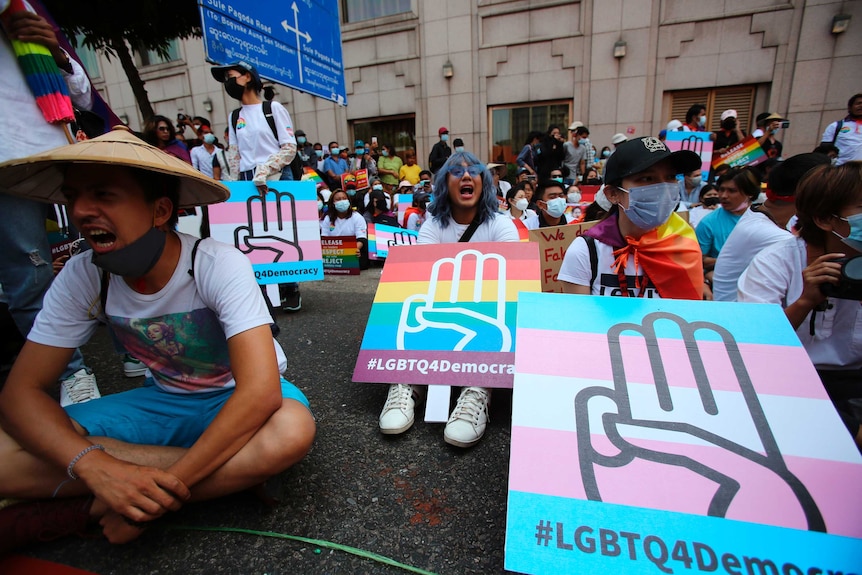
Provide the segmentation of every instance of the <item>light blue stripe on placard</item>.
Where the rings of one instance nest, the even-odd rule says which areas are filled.
[[[268,187],[279,192],[288,192],[292,194],[297,201],[317,201],[316,188],[316,184],[312,181],[308,180],[304,181],[291,181],[267,181]],[[249,181],[221,182],[227,185],[230,191],[230,196],[227,202],[244,202],[250,197],[259,195],[256,185]]]
[[[758,575],[825,575],[830,572],[845,575],[862,573],[862,540],[840,536],[744,522],[574,499],[509,491],[505,552],[505,569],[535,575],[568,573],[629,575],[673,573],[734,573]]]
[[[702,321],[717,324],[730,332],[738,343],[752,343],[793,346],[802,346],[780,306],[769,304],[613,297],[549,293],[521,292],[519,296],[517,327],[526,328],[593,333],[607,333],[610,328],[621,323],[632,323],[641,324],[642,318],[652,312],[663,311],[679,316],[688,322]],[[658,321],[655,325],[658,338],[681,339],[679,328],[671,321]],[[700,329],[696,334],[697,340],[720,341],[720,337],[714,332]]]

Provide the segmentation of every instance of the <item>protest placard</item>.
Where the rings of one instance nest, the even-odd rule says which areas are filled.
[[[369,317],[353,376],[354,382],[403,383],[426,385],[471,385],[487,387],[511,387],[514,373],[514,324],[518,291],[539,291],[539,268],[536,244],[528,242],[395,246],[391,251],[385,264]]]
[[[323,279],[322,256],[315,184],[311,181],[268,181],[269,192],[262,197],[253,182],[223,182],[230,190],[230,198],[225,202],[208,206],[209,212],[211,236],[218,240],[235,246],[249,258],[259,284],[269,284],[299,282]]]
[[[713,152],[713,143],[710,137],[712,132],[689,132],[671,131],[667,133],[665,143],[670,151],[689,150],[698,154],[701,159],[701,168],[703,181],[706,182],[710,181],[709,176]]]
[[[369,187],[368,182],[367,169],[362,169],[351,172],[347,172],[341,175],[341,188],[346,189],[349,182],[354,184],[356,190],[363,190]]]
[[[715,158],[712,162],[712,170],[723,164],[732,168],[740,166],[753,166],[763,162],[768,158],[757,140],[750,135],[743,140],[732,146],[724,153]]]
[[[573,240],[598,222],[592,221],[529,230],[529,240],[539,244],[539,253],[541,268],[541,276],[542,287],[541,291],[563,293],[562,285],[557,278],[566,251]]]
[[[538,575],[564,573],[727,573],[753,575],[862,573],[862,457],[830,401],[807,354],[779,305],[604,297],[564,294],[520,293],[518,305],[505,560],[506,570]]]
[[[321,237],[321,241],[323,265],[323,271],[324,275],[360,275],[360,269],[356,237],[352,236],[329,236],[327,237]]]
[[[418,231],[407,230],[399,227],[389,226],[382,224],[376,224],[374,227],[374,247],[376,259],[384,259],[388,257],[388,252],[393,246],[402,245],[413,245],[417,243]]]

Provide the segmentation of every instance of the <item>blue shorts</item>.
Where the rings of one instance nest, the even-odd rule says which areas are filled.
[[[158,387],[151,378],[147,378],[142,387],[127,391],[109,395],[83,403],[68,405],[65,409],[70,418],[83,427],[89,436],[107,437],[134,444],[185,447],[193,445],[213,420],[234,391],[233,387],[204,393],[184,394],[167,392]],[[307,397],[294,385],[281,377],[282,397],[298,401],[310,409]]]

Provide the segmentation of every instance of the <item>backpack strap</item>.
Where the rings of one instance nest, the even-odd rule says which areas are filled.
[[[597,249],[595,244],[596,240],[590,236],[583,236],[587,245],[589,254],[591,269],[591,278],[589,286],[590,290],[592,294],[592,288],[598,274],[598,260]]]
[[[839,132],[843,126],[843,119],[837,121],[831,144],[835,146]]]
[[[272,109],[272,102],[268,100],[264,100],[262,104],[263,108],[264,115],[269,125],[273,135],[278,144],[278,137],[277,130]]]
[[[480,223],[479,219],[477,215],[459,239],[458,242],[469,242],[478,227],[479,227]]]
[[[194,267],[196,255],[198,247],[201,242],[203,238],[198,238],[195,242],[192,249],[191,256],[191,265],[188,270],[188,274],[194,279]]]
[[[239,114],[241,109],[237,108],[232,111],[231,116],[231,125],[235,135],[236,132],[236,127],[238,122]],[[236,146],[236,143],[232,144]]]

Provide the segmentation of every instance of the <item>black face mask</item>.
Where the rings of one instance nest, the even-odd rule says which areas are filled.
[[[94,252],[92,258],[93,263],[104,270],[115,275],[126,277],[142,277],[154,267],[163,252],[167,236],[166,232],[153,227],[140,238],[123,248],[101,255]]]
[[[702,204],[707,207],[713,206],[719,204],[719,198],[717,197],[707,197],[703,199]]]
[[[589,178],[584,182],[588,185],[601,185],[603,181],[599,178]]]
[[[225,89],[228,95],[233,98],[237,100],[241,100],[243,95],[245,91],[245,86],[239,85],[235,77],[230,77],[225,82]]]

